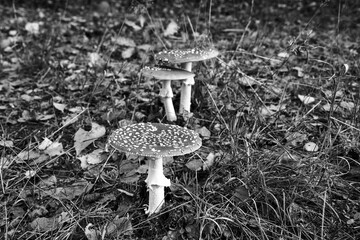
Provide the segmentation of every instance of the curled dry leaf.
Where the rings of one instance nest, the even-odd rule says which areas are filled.
[[[301,101],[306,105],[310,104],[314,102],[315,102],[315,98],[311,97],[312,96],[298,95],[298,97],[300,100]]]
[[[102,238],[100,238],[101,236],[100,231],[99,231],[95,229],[93,224],[91,223],[89,223],[85,228],[85,232],[84,230],[85,236],[86,236],[88,240],[98,240]]]
[[[53,102],[53,106],[57,109],[63,113],[64,113],[65,107],[66,109],[66,104],[62,104]]]
[[[304,149],[309,152],[315,152],[319,150],[319,148],[316,143],[312,142],[309,142],[304,145]]]
[[[176,32],[177,34],[177,32],[179,28],[178,24],[173,20],[171,20],[171,21],[167,26],[167,27],[164,32],[164,36],[166,36],[164,37],[174,35]]]

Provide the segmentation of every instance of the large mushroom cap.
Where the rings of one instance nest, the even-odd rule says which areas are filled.
[[[155,55],[155,59],[167,62],[176,63],[182,63],[191,62],[202,61],[210,59],[216,57],[219,53],[219,51],[213,48],[203,49],[195,48],[191,48],[193,49],[177,50],[165,50],[160,52]]]
[[[151,67],[145,66],[145,67],[141,69],[141,72],[144,76],[149,77],[153,77],[160,80],[177,80],[186,79],[190,77],[194,77],[196,75],[193,73],[182,69],[164,66],[159,66]]]
[[[109,136],[109,144],[116,149],[120,151],[142,156],[155,157],[166,157],[183,155],[190,153],[200,148],[202,144],[201,139],[197,133],[186,128],[175,125],[156,123],[137,123],[139,124],[134,124],[123,127],[116,130]]]

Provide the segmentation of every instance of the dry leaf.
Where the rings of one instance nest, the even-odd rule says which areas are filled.
[[[136,47],[136,43],[132,39],[123,37],[116,37],[118,38],[114,38],[113,41],[117,44],[121,46],[134,47]]]
[[[84,193],[88,192],[93,186],[93,184],[84,180],[80,180],[76,182],[69,186],[59,187],[52,189],[38,192],[42,197],[46,196],[50,196],[61,200],[67,199],[68,200],[72,200],[76,197],[79,196]]]
[[[10,148],[14,146],[13,141],[7,140],[0,140],[0,146],[2,147],[6,147]]]
[[[252,86],[257,84],[257,82],[253,77],[247,76],[242,76],[244,77],[240,77],[238,80],[240,85],[247,86]]]
[[[309,152],[315,152],[319,150],[319,148],[316,143],[312,142],[309,142],[304,145],[304,149]]]
[[[194,131],[196,132],[205,139],[209,139],[211,135],[211,132],[205,127],[200,127],[202,128],[198,128]]]
[[[133,228],[130,219],[127,217],[122,217],[116,216],[115,219],[107,225],[106,232],[107,234],[118,237],[122,235],[132,235],[133,233]]]
[[[63,114],[64,112],[65,107],[66,109],[66,104],[62,104],[53,102],[53,106],[57,109],[61,111]]]
[[[90,223],[85,227],[85,232],[84,230],[85,236],[86,236],[88,240],[100,240],[101,238],[101,236],[100,231],[96,230],[93,225],[94,224]]]
[[[127,59],[131,57],[135,52],[135,48],[133,47],[129,47],[131,48],[128,48],[123,51],[122,50],[121,56],[122,54],[122,58]]]
[[[214,164],[216,157],[216,155],[212,152],[206,157],[206,161],[203,164],[203,170],[207,170],[208,169]]]
[[[101,153],[103,153],[103,150],[101,149],[97,149],[92,152],[86,155],[79,157],[77,158],[81,161],[81,165],[82,169],[87,169],[89,166],[90,165],[101,163],[103,160]]]
[[[356,105],[352,102],[349,102],[341,101],[340,104],[341,107],[347,110],[352,111],[355,106]]]
[[[15,160],[16,163],[22,163],[28,160],[34,159],[39,157],[40,155],[41,154],[35,151],[31,150],[30,151],[26,151],[20,152],[17,156]]]
[[[125,24],[131,27],[136,31],[142,30],[141,29],[140,25],[139,27],[135,22],[129,20],[125,20],[124,23]]]
[[[163,34],[164,34],[165,38],[167,36],[173,35],[178,32],[179,27],[175,21],[171,20],[171,21],[168,25]]]
[[[94,122],[92,122],[92,129],[89,131],[85,131],[84,129],[80,128],[75,134],[74,138],[75,142],[74,146],[76,151],[76,153],[78,156],[81,152],[83,150],[98,138],[104,136],[106,131],[105,127],[101,126]]]
[[[315,102],[315,98],[311,97],[312,96],[298,95],[298,97],[300,100],[301,101],[306,105],[310,104],[314,102]]]
[[[199,159],[194,159],[185,164],[187,168],[191,169],[189,170],[197,171],[201,170],[201,169],[203,166],[203,162]]]
[[[59,223],[57,218],[55,217],[51,218],[41,217],[39,218],[37,218],[30,223],[30,226],[34,229],[40,232],[45,232],[54,230],[58,228]]]
[[[25,29],[25,30],[29,32],[30,34],[34,34],[35,35],[39,34],[39,31],[40,27],[38,22],[32,22],[34,23],[29,22],[27,24],[26,22]]]

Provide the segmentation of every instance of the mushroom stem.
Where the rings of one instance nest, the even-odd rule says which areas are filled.
[[[179,113],[181,114],[185,112],[183,111],[188,111],[186,112],[190,113],[191,97],[191,89],[195,82],[194,81],[194,77],[190,77],[183,81],[181,89],[181,93],[180,106]],[[188,62],[186,63],[185,64],[184,69],[190,72],[191,72],[192,66],[192,62]]]
[[[153,158],[148,160],[148,175],[145,181],[147,183],[149,194],[149,205],[147,210],[146,211],[147,214],[151,215],[151,214],[159,212],[161,208],[165,201],[164,192],[164,187],[166,186],[170,186],[170,180],[165,177],[163,173],[163,161],[162,157],[156,157],[158,158]]]
[[[162,99],[167,117],[168,122],[169,121],[176,121],[177,119],[173,104],[172,100],[173,94],[171,86],[171,81],[169,80],[163,80],[162,83],[162,87],[159,94]]]

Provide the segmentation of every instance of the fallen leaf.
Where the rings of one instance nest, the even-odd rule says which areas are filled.
[[[297,77],[304,77],[303,69],[300,67],[293,67],[292,69],[297,71]]]
[[[315,98],[311,97],[312,96],[298,95],[298,97],[300,100],[301,101],[306,105],[310,104],[314,102],[315,102]]]
[[[25,29],[25,30],[29,32],[31,34],[38,35],[40,31],[40,27],[38,22],[28,22],[27,24],[26,22]]]
[[[44,139],[38,147],[39,150],[44,150],[53,143],[50,139],[45,137]]]
[[[347,110],[352,111],[354,109],[355,105],[353,102],[349,102],[341,101],[340,104],[341,107]]]
[[[194,131],[196,132],[201,136],[206,139],[209,139],[211,135],[211,132],[205,127],[200,127],[202,128],[198,128]]]
[[[287,134],[286,139],[291,145],[295,147],[296,146],[297,146],[302,143],[307,139],[307,135],[299,132],[293,132],[295,133],[291,133]]]
[[[44,153],[48,154],[51,157],[55,156],[59,156],[63,154],[64,154],[63,146],[62,143],[56,142],[54,142],[44,150]]]
[[[68,115],[63,118],[62,123],[63,126],[66,126],[74,123],[78,120],[80,115],[78,113],[75,113]]]
[[[105,65],[106,63],[100,55],[100,54],[96,52],[91,52],[93,53],[88,53],[88,55],[90,66],[101,67]]]
[[[207,170],[208,169],[214,164],[216,157],[216,156],[212,151],[211,154],[210,152],[206,158],[206,160],[203,164],[203,170]]]
[[[121,217],[117,216],[110,222],[109,222],[106,229],[106,233],[113,236],[116,236],[117,238],[122,235],[132,235],[133,233],[133,228],[130,219],[127,217]]]
[[[43,191],[42,189],[39,193],[42,197],[46,196],[50,196],[61,200],[67,199],[68,200],[72,200],[76,197],[89,191],[93,186],[93,184],[85,180],[80,180],[76,182],[69,186],[59,187],[52,189]]]
[[[39,153],[35,151],[31,150],[29,151],[24,151],[19,153],[16,157],[15,162],[18,163],[22,163],[29,160],[37,158],[40,156],[40,153]]]
[[[283,58],[288,58],[290,56],[289,53],[285,52],[281,52],[276,56]]]
[[[242,76],[244,77],[240,77],[238,80],[239,84],[243,86],[251,86],[256,85],[258,84],[256,80],[252,77],[248,76]]]
[[[136,47],[136,43],[132,39],[123,37],[118,37],[113,39],[112,39],[115,43],[121,46],[134,47]]]
[[[283,110],[287,107],[284,105],[277,106],[272,104],[269,106],[264,106],[260,108],[260,114],[264,116],[270,116],[274,114],[280,110]]]
[[[9,157],[0,157],[0,169],[5,169],[9,168],[12,163],[12,162]]]
[[[35,176],[37,172],[38,171],[32,170],[27,170],[25,173],[25,178],[30,179],[30,178]]]
[[[65,107],[66,109],[66,104],[62,104],[53,102],[53,106],[57,109],[61,111],[63,114]]]
[[[139,26],[134,22],[129,20],[125,20],[124,23],[125,24],[131,27],[136,31],[142,30],[140,29],[143,28]]]
[[[54,230],[58,228],[59,223],[57,218],[56,217],[48,218],[44,217],[40,217],[33,220],[30,224],[30,225],[33,229],[41,232],[45,232]]]
[[[82,169],[86,169],[91,165],[101,163],[103,160],[101,153],[103,153],[103,150],[101,149],[97,149],[92,152],[88,154],[79,157],[77,158],[81,161],[81,165]]]
[[[13,141],[9,140],[0,140],[0,147],[6,147],[10,148],[14,146]]]
[[[92,122],[92,129],[89,131],[85,131],[84,129],[80,128],[75,134],[74,139],[75,141],[74,146],[76,151],[76,155],[79,155],[83,150],[97,139],[105,135],[106,129],[102,126],[94,122]]]
[[[57,179],[55,175],[51,175],[51,176],[45,179],[41,179],[41,181],[36,185],[39,189],[47,187],[53,186],[57,183]]]
[[[201,169],[203,166],[203,162],[199,159],[194,159],[190,161],[185,164],[186,167],[193,171],[197,171],[201,170]]]
[[[149,44],[143,44],[138,46],[137,45],[137,49],[144,50],[142,51],[148,52],[154,49],[154,46]]]
[[[176,32],[177,34],[177,32],[179,28],[178,24],[173,20],[171,20],[171,21],[167,26],[167,27],[164,32],[165,33],[163,33],[165,37],[167,36],[174,35]]]
[[[316,143],[312,142],[309,142],[304,145],[304,149],[309,152],[314,152],[318,151],[319,148]]]
[[[123,51],[122,50],[121,56],[122,54],[122,58],[127,59],[131,57],[135,52],[135,48],[133,47],[129,47],[131,48],[128,48]]]
[[[244,201],[248,199],[250,195],[248,189],[244,186],[240,186],[236,188],[233,194],[233,198],[234,197],[241,201]]]
[[[101,236],[100,231],[95,229],[92,223],[89,223],[85,228],[85,232],[84,230],[85,236],[86,236],[88,240],[100,240],[101,238]]]
[[[45,153],[52,157],[55,156],[59,156],[63,154],[64,154],[63,147],[62,143],[56,142],[54,142],[47,138],[44,138],[43,142],[38,146],[38,147],[39,150],[43,150],[44,152]]]

